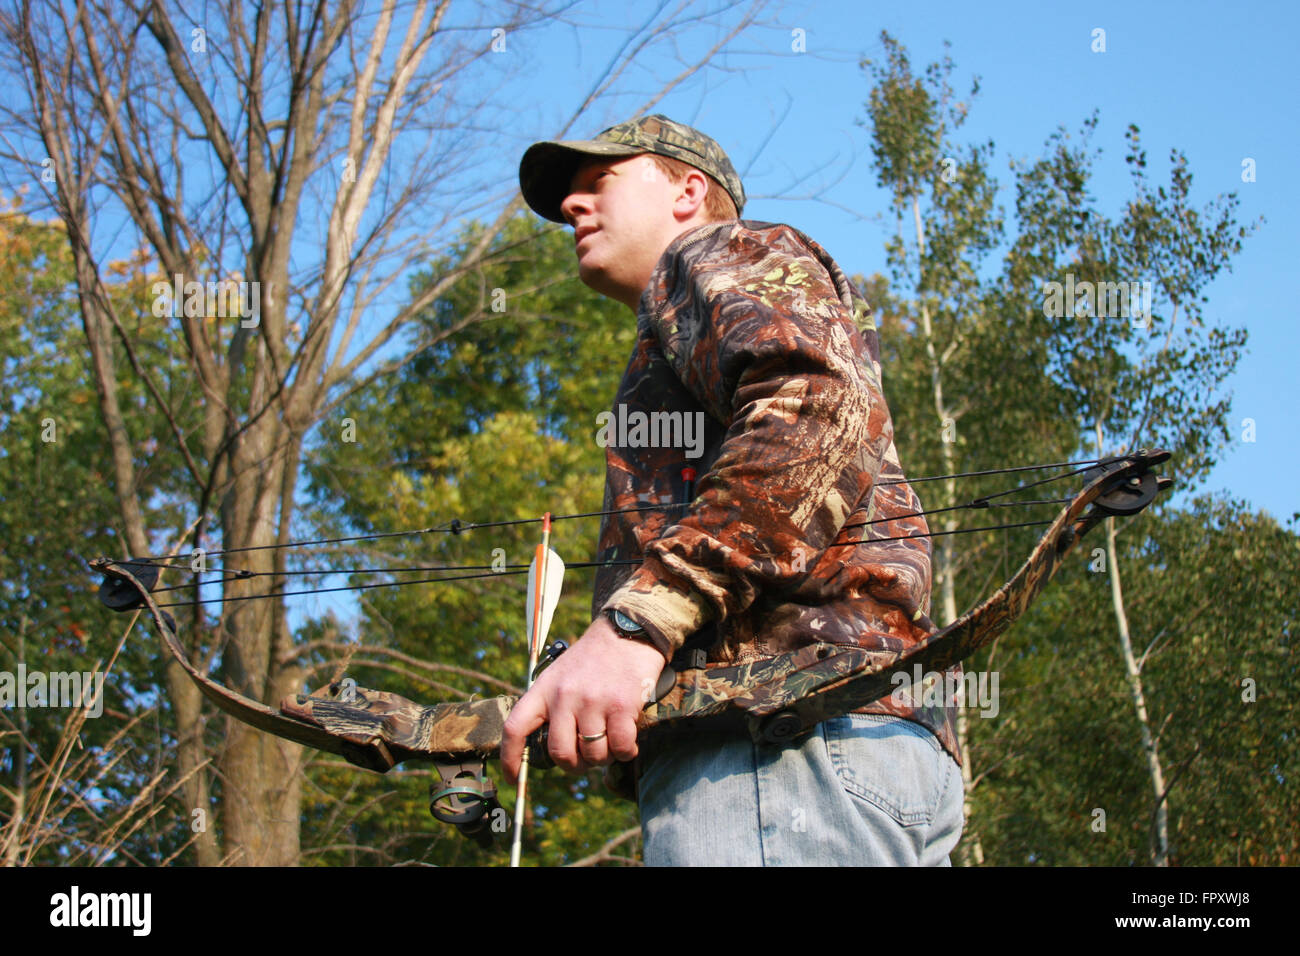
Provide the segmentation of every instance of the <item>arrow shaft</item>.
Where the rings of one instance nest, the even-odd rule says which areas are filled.
[[[535,553],[534,564],[536,572],[533,582],[532,616],[528,637],[528,661],[525,684],[526,692],[531,689],[543,636],[543,625],[546,618],[547,577],[549,548],[551,528],[551,516],[549,512],[544,515],[542,540]],[[516,798],[510,860],[510,867],[519,867],[522,845],[522,831],[526,807],[527,779],[530,758],[529,747],[525,746],[523,750]]]

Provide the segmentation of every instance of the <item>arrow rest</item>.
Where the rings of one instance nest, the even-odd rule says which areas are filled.
[[[532,680],[535,681],[544,669],[556,660],[563,653],[570,647],[566,641],[558,639],[543,650],[535,667],[532,672]]]

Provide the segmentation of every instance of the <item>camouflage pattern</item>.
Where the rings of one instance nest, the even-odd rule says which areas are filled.
[[[605,510],[646,508],[604,519],[598,560],[643,562],[598,570],[593,610],[618,609],[640,623],[665,656],[681,660],[702,650],[710,663],[758,663],[812,644],[843,645],[889,656],[901,655],[930,636],[931,545],[929,538],[883,539],[928,533],[920,501],[906,480],[893,439],[893,425],[882,393],[878,339],[866,305],[835,262],[812,240],[789,226],[735,220],[686,232],[667,248],[642,298],[636,345],[614,404],[615,414],[703,413],[704,437],[699,458],[686,458],[682,447],[608,447]],[[861,710],[910,718],[930,730],[959,762],[953,702],[935,703],[884,699]],[[700,476],[690,508],[647,508],[683,500],[682,466],[694,467]]]
[[[320,728],[351,747],[342,754],[353,763],[382,772],[406,760],[493,754],[499,751],[506,719],[518,698],[507,696],[426,706],[393,693],[352,686],[343,694],[339,684],[332,684],[308,696],[296,695],[285,698],[280,705],[281,714]]]
[[[535,143],[525,153],[520,164],[520,185],[525,200],[534,211],[552,222],[565,222],[559,208],[582,161],[594,157],[628,157],[645,153],[653,153],[680,160],[704,172],[725,189],[735,204],[738,213],[743,210],[746,198],[741,180],[730,160],[716,141],[691,127],[675,122],[660,113],[612,126],[590,141],[552,141]]]

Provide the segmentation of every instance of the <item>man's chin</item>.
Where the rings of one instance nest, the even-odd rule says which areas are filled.
[[[593,291],[612,298],[613,283],[606,271],[592,264],[585,264],[580,262],[578,268],[579,279]]]
[[[605,268],[598,266],[589,257],[579,262],[578,273],[580,280],[594,291],[614,301],[625,304],[635,312],[642,290],[638,289],[632,292]]]

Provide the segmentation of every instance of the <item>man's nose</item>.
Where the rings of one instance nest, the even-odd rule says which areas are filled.
[[[589,195],[576,191],[569,193],[561,203],[560,210],[563,217],[570,225],[576,226],[577,217],[582,213],[591,211],[590,199]]]

